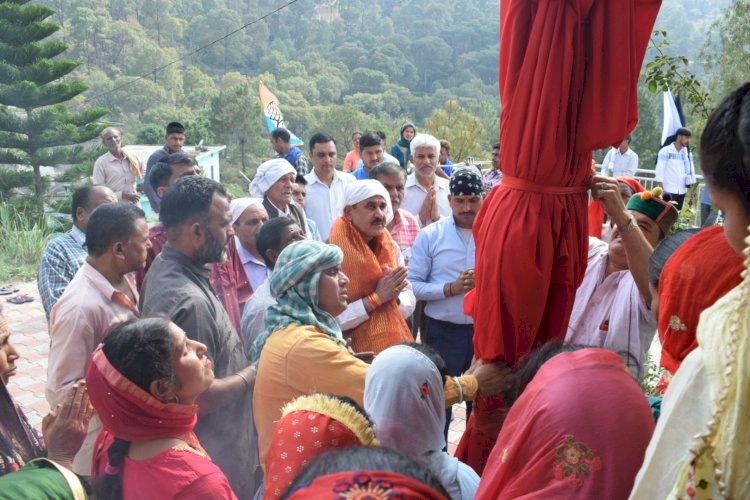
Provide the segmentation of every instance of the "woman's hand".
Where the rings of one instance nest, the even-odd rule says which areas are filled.
[[[48,458],[68,468],[72,467],[73,458],[81,447],[86,437],[89,423],[95,412],[90,402],[86,386],[84,381],[80,381],[73,386],[66,396],[64,401],[48,414],[42,421],[42,431],[47,448]]]

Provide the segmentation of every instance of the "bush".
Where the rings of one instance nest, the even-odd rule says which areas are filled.
[[[34,215],[34,210],[26,210],[23,204],[14,200],[14,202],[3,201],[0,205],[0,280],[15,278],[27,280],[34,279],[41,255],[52,234],[48,226],[44,215]],[[31,199],[31,204],[35,203]]]

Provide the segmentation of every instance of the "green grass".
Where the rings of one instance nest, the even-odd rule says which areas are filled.
[[[33,216],[8,203],[0,203],[0,283],[15,280],[27,281],[35,279],[37,266],[41,255],[52,233],[48,226],[44,216]]]

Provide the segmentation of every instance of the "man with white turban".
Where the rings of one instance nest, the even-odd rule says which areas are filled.
[[[397,343],[414,341],[405,319],[413,313],[416,301],[410,283],[406,280],[407,272],[400,250],[385,227],[393,216],[389,195],[381,183],[375,180],[362,180],[346,185],[344,214],[334,222],[329,238],[330,243],[340,246],[344,254],[342,270],[350,279],[347,290],[349,306],[337,319],[345,336],[351,339],[353,348],[357,352],[371,351],[376,354]]]
[[[256,246],[256,235],[258,231],[269,219],[268,214],[263,205],[263,199],[257,198],[244,197],[233,200],[230,206],[232,213],[232,223],[235,235],[234,235],[237,251],[254,293],[267,278],[270,272]]]
[[[250,196],[261,198],[270,220],[279,217],[291,217],[304,230],[307,238],[307,224],[304,210],[296,205],[293,200],[293,193],[297,171],[286,159],[277,158],[261,163],[250,185]]]

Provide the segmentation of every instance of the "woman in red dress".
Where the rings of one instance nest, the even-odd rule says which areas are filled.
[[[91,401],[103,423],[103,429],[96,443],[92,472],[95,478],[96,498],[111,499],[175,498],[208,499],[236,499],[225,476],[206,454],[193,431],[197,418],[198,407],[194,402],[215,380],[211,362],[205,355],[206,346],[187,338],[181,329],[166,319],[150,318],[126,323],[117,327],[94,354],[86,377]]]

